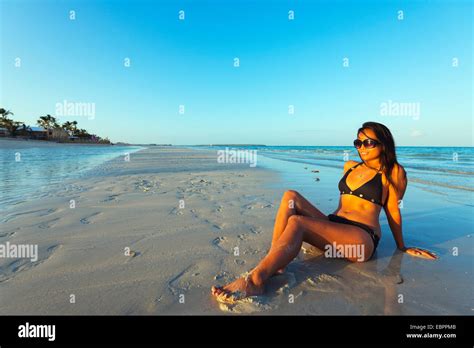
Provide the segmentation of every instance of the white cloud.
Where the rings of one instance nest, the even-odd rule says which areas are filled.
[[[410,132],[411,137],[419,137],[423,135],[421,131],[415,129],[413,130],[412,130],[411,134]]]

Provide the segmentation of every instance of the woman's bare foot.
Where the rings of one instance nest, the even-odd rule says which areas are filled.
[[[228,284],[223,287],[212,286],[211,291],[212,295],[216,297],[217,300],[221,302],[232,303],[247,297],[261,295],[264,291],[264,286],[262,285],[258,286],[254,284],[250,276],[242,277]]]

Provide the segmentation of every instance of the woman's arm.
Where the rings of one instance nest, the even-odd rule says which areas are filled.
[[[388,197],[384,208],[390,228],[398,249],[405,251],[405,246],[402,233],[402,218],[399,205],[399,201],[403,198],[407,185],[406,171],[400,166],[396,166],[393,170],[391,178],[393,182],[388,184]]]
[[[402,217],[400,212],[399,201],[403,198],[407,185],[407,180],[406,173],[402,166],[396,165],[393,170],[391,179],[394,182],[389,184],[387,201],[384,207],[388,222],[397,246],[397,248],[409,254],[414,256],[432,259],[437,259],[436,255],[430,251],[414,247],[406,247],[403,240],[402,227]]]

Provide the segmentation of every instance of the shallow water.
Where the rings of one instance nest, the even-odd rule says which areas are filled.
[[[123,156],[127,153],[134,153],[143,147],[131,146],[113,146],[57,144],[50,146],[32,144],[26,148],[24,142],[20,142],[17,148],[9,144],[9,148],[0,147],[0,211],[9,208],[35,197],[39,197],[67,179],[76,178],[86,175],[90,170],[107,161],[119,156]]]
[[[451,195],[460,199],[472,198],[472,194],[466,194],[459,191],[466,191],[472,193],[474,189],[474,148],[470,147],[397,147],[398,162],[403,165],[406,170],[409,181],[422,187],[439,193]],[[361,161],[354,147],[334,146],[245,146],[232,148],[244,150],[257,150],[258,157],[260,165],[266,162],[260,156],[286,162],[293,162],[300,163],[305,166],[311,166],[311,169],[322,167],[343,168],[343,163],[348,160]],[[217,150],[226,148],[223,146],[205,147]]]

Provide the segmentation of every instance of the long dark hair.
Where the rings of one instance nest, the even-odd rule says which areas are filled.
[[[380,123],[374,122],[365,122],[358,130],[357,134],[362,133],[368,137],[364,132],[364,129],[371,129],[375,134],[382,147],[381,156],[380,155],[381,166],[380,170],[385,174],[389,182],[398,190],[398,188],[393,183],[391,175],[395,164],[398,164],[395,149],[395,142],[393,137],[389,129],[384,125]]]

